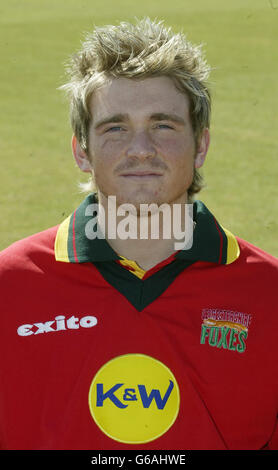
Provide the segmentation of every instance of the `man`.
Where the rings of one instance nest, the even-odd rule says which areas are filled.
[[[199,169],[203,164],[209,148],[210,97],[207,83],[209,68],[198,47],[190,44],[182,34],[175,35],[161,24],[145,19],[133,25],[125,23],[95,29],[69,64],[70,80],[65,86],[70,98],[73,131],[72,150],[78,166],[93,178],[96,190],[60,225],[17,242],[2,252],[0,262],[2,311],[1,318],[1,444],[3,449],[140,449],[278,449],[277,415],[277,367],[276,324],[277,306],[274,297],[278,264],[276,259],[224,229],[201,201],[195,201],[194,196],[203,187]],[[186,207],[193,208],[193,219],[187,216]],[[149,230],[154,220],[156,235],[152,236]]]

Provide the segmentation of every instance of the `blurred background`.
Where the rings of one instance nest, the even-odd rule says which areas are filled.
[[[75,165],[71,152],[71,131],[67,98],[58,89],[65,81],[64,64],[72,53],[78,50],[84,37],[95,25],[112,24],[146,16],[163,21],[177,32],[182,30],[191,42],[202,43],[208,61],[213,68],[210,81],[213,99],[211,131],[211,144],[203,172],[207,185],[199,196],[225,228],[274,255],[278,256],[278,72],[278,0],[234,0],[228,3],[221,0],[142,0],[135,2],[124,0],[10,0],[0,5],[0,44],[1,54],[0,77],[0,170],[0,250],[19,239],[58,224],[68,216],[84,197],[77,185],[88,178]]]

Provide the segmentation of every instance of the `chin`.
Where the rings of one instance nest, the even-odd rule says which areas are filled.
[[[129,190],[123,190],[123,188],[113,187],[108,192],[107,188],[99,188],[100,190],[101,196],[100,200],[104,201],[103,196],[106,200],[110,196],[116,197],[116,203],[117,207],[123,204],[132,204],[139,212],[141,204],[157,204],[157,206],[161,206],[163,204],[181,203],[185,203],[187,199],[187,191],[183,188],[179,191],[169,193],[149,188],[144,187],[133,189],[135,188],[129,188]]]
[[[117,198],[117,203],[120,204],[127,203],[131,204],[135,206],[137,210],[139,210],[141,204],[148,204],[146,205],[155,204],[160,205],[164,202],[165,202],[163,198],[161,196],[149,194],[145,192],[142,192],[142,193],[134,195],[127,195],[124,197]]]

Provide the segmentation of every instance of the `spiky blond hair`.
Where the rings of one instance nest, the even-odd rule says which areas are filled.
[[[135,24],[122,22],[117,25],[109,25],[101,27],[96,27],[92,33],[87,34],[80,51],[72,56],[66,66],[69,77],[69,81],[60,88],[66,91],[70,100],[70,114],[72,129],[83,150],[88,154],[88,141],[89,127],[92,117],[89,107],[91,97],[95,90],[109,79],[122,77],[136,79],[158,76],[167,76],[172,79],[177,88],[188,96],[190,103],[190,116],[196,144],[203,130],[210,126],[211,98],[207,83],[210,72],[210,68],[205,59],[200,45],[194,45],[181,33],[175,34],[171,29],[164,26],[162,21],[151,21],[148,17],[141,20],[136,20]],[[193,182],[188,191],[189,199],[203,188],[203,176],[195,169]],[[90,190],[91,186],[85,187],[86,190]]]

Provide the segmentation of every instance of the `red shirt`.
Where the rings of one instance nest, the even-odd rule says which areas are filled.
[[[82,236],[85,222],[84,209],[91,201],[91,195],[65,223],[17,242],[0,254],[1,330],[0,441],[2,449],[165,449],[278,449],[277,410],[277,311],[276,293],[278,260],[244,241],[234,237],[221,227],[205,206],[198,201],[195,205],[196,226],[192,249],[172,257],[141,280],[120,264],[119,257],[104,240],[85,240]]]

